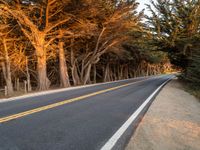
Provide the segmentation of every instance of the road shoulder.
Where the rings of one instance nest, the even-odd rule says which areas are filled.
[[[176,150],[199,150],[200,138],[200,103],[195,97],[184,91],[183,86],[175,79],[170,82],[170,83],[166,85],[156,98],[152,104],[148,111],[142,120],[128,144],[125,150],[167,150],[171,149]]]

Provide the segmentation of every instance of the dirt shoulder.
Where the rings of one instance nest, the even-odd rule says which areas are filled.
[[[138,127],[135,132],[125,150],[200,150],[200,102],[195,97],[184,91],[183,85],[179,83],[176,79],[174,79],[164,87],[162,91],[159,94],[154,101]]]

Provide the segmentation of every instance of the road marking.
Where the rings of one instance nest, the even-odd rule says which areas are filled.
[[[155,90],[144,102],[128,119],[115,133],[105,144],[100,150],[112,150],[115,145],[120,138],[128,128],[138,116],[145,107],[151,100],[162,87],[169,81],[173,78],[173,77],[171,78],[166,81]]]
[[[79,89],[82,88],[86,88],[100,85],[104,85],[106,84],[119,82],[124,81],[131,81],[133,78],[130,78],[131,79],[127,79],[114,81],[99,83],[85,85],[70,87],[60,89],[52,90],[45,91],[33,93],[28,94],[21,96],[14,97],[2,99],[0,99],[0,103],[3,103],[16,100],[20,100],[24,98],[29,98],[37,96],[42,96],[48,94],[52,94],[62,92],[73,90]],[[134,78],[134,79],[141,79],[146,77],[136,77],[138,78]],[[148,76],[150,77],[154,77],[155,75],[153,76]]]
[[[78,97],[66,100],[59,102],[44,106],[40,107],[30,110],[15,114],[5,117],[0,118],[0,123],[3,123],[16,119],[29,115],[39,112],[50,109],[60,106],[70,103],[81,100],[87,98],[101,94],[107,92],[111,91],[124,87],[128,86],[141,82],[148,80],[149,80],[149,78],[144,80],[143,80],[130,83],[125,84],[118,86],[110,88],[103,90],[101,90],[97,92],[95,92],[88,94]],[[151,77],[150,79],[152,79]]]

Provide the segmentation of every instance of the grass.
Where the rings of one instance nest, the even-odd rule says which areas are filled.
[[[190,83],[186,83],[186,91],[190,93],[196,97],[200,100],[200,85],[195,85]]]
[[[192,95],[193,95],[199,99],[200,102],[200,85],[196,84],[195,84],[184,79],[182,75],[178,75],[180,76],[177,76],[182,84],[184,85],[184,90],[191,94]]]

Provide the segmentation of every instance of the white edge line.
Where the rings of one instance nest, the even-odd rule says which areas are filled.
[[[166,81],[155,90],[144,102],[129,118],[115,133],[105,144],[100,150],[112,150],[112,149],[123,134],[133,122],[145,107],[151,100],[158,91],[169,81],[173,78],[173,77],[171,78]]]
[[[8,98],[2,99],[0,99],[0,103],[3,103],[16,100],[20,100],[24,98],[30,98],[44,95],[49,94],[53,94],[61,92],[73,90],[83,88],[91,87],[99,85],[103,85],[106,84],[119,82],[131,80],[136,79],[145,78],[146,76],[143,77],[140,77],[127,79],[114,81],[101,83],[91,84],[78,86],[65,88],[61,89],[54,90],[50,90],[41,92],[32,93],[20,96]],[[148,78],[155,77],[153,76],[147,76]]]

